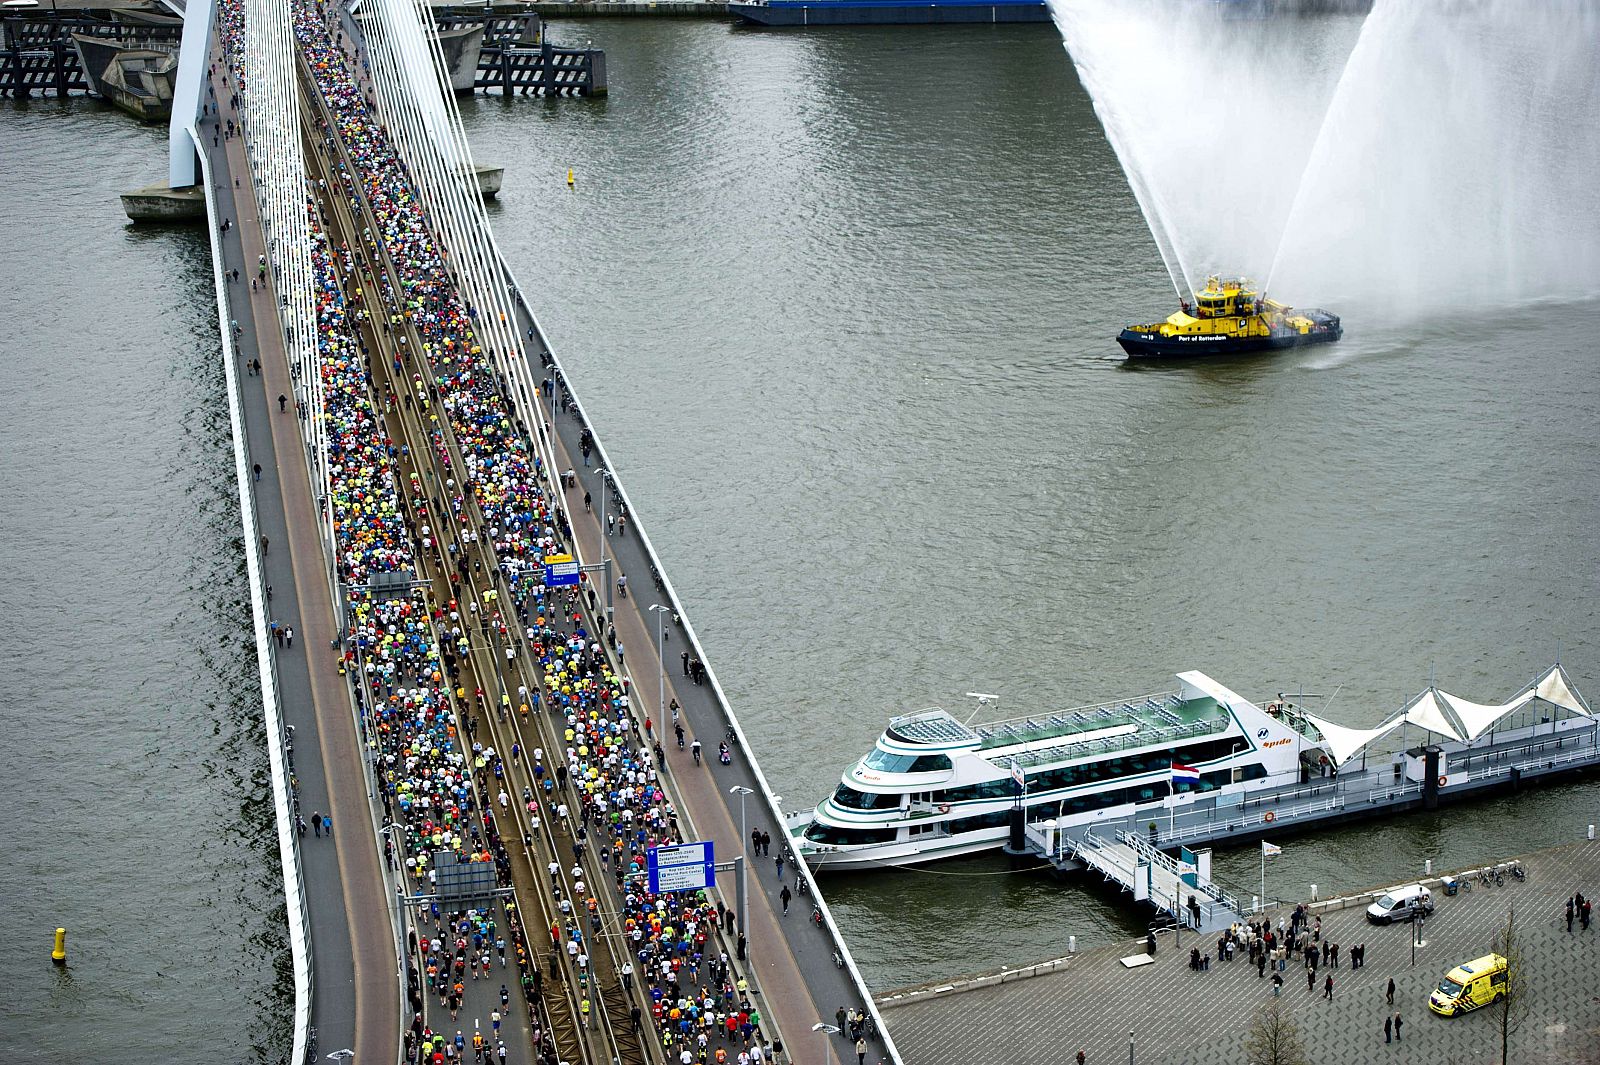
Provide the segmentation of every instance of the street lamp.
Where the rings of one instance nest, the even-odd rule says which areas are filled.
[[[1135,1042],[1134,1044],[1135,1032],[1130,1029],[1129,1036],[1129,1065],[1134,1065]]]
[[[840,1027],[821,1022],[812,1025],[812,1032],[824,1032],[826,1061],[827,1065],[831,1065],[832,1060],[831,1053],[831,1036],[841,1031]]]
[[[664,640],[664,629],[665,617],[670,608],[663,604],[655,604],[648,607],[649,611],[656,613],[658,625],[658,693],[657,716],[664,726],[666,712],[664,690],[665,679]]]
[[[729,788],[729,794],[738,794],[740,803],[740,819],[739,868],[740,878],[738,914],[739,931],[743,933],[747,931],[746,912],[748,904],[748,876],[749,862],[743,854],[743,841],[745,837],[746,822],[745,817],[745,797],[754,793],[752,788],[741,785],[735,785]]]

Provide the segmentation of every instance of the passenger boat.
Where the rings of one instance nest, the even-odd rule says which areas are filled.
[[[903,865],[990,850],[1004,845],[1015,807],[1034,811],[1033,817],[1064,817],[1062,828],[1117,819],[1170,794],[1175,802],[1204,793],[1222,803],[1241,800],[1248,791],[1301,781],[1301,755],[1316,756],[1291,723],[1294,708],[1278,702],[1263,709],[1197,670],[1178,674],[1178,690],[1075,709],[979,724],[964,723],[943,709],[933,708],[891,719],[872,751],[848,768],[834,792],[809,813],[790,819],[800,854],[814,867],[841,870]]]
[[[1262,296],[1248,280],[1211,277],[1192,305],[1183,300],[1178,311],[1159,323],[1129,326],[1122,331],[1117,340],[1130,358],[1203,356],[1251,352],[1338,341],[1343,335],[1339,317],[1320,309],[1297,310]]]

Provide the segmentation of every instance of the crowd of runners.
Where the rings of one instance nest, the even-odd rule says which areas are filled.
[[[500,388],[471,311],[451,284],[438,243],[395,147],[365,99],[355,71],[328,31],[325,11],[305,1],[295,6],[295,36],[337,128],[332,131],[355,165],[340,188],[308,189],[322,409],[327,438],[335,546],[350,605],[342,655],[362,717],[376,746],[388,859],[416,893],[425,889],[436,852],[495,862],[502,886],[511,884],[509,857],[499,828],[507,804],[505,755],[475,741],[477,716],[492,712],[553,714],[564,750],[520,752],[537,784],[515,797],[534,825],[547,825],[573,851],[578,898],[561,900],[562,919],[530,942],[513,903],[503,911],[423,912],[412,934],[420,969],[413,978],[413,1009],[430,993],[454,1018],[470,981],[497,981],[502,1009],[516,996],[529,1013],[540,1054],[554,1052],[539,1024],[545,965],[562,965],[587,988],[588,941],[603,930],[627,944],[620,978],[631,991],[637,980],[645,1007],[612,1022],[652,1030],[671,1061],[756,1063],[773,1060],[775,1050],[723,943],[732,943],[733,915],[700,892],[651,895],[644,884],[647,848],[680,840],[677,816],[658,779],[664,753],[633,719],[626,688],[573,593],[544,588],[541,557],[562,551],[571,533],[543,485],[544,469]],[[419,591],[388,599],[358,589],[375,575],[409,570],[436,539],[450,547],[491,546],[510,602],[486,602],[483,612],[507,647],[519,647],[533,683],[516,684],[515,704],[463,687],[462,663],[478,634],[455,600],[433,606]],[[429,485],[399,475],[398,450],[383,430],[378,405],[416,405],[441,475]],[[493,1033],[448,1037],[416,1020],[407,1042],[414,1060],[506,1059],[497,1014]],[[411,386],[398,396],[373,380],[359,327],[369,323],[394,338],[397,376]],[[357,204],[365,249],[332,245],[319,221],[331,195]],[[236,92],[245,84],[242,3],[224,0],[220,12],[224,48]],[[383,271],[362,274],[357,260],[381,253],[394,267],[400,290],[392,290]],[[420,339],[420,351],[406,348],[406,332]]]

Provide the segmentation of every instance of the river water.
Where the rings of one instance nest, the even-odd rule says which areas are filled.
[[[509,168],[494,219],[499,239],[582,394],[786,806],[811,806],[896,713],[989,690],[1016,714],[1171,687],[1173,672],[1199,667],[1248,696],[1338,690],[1331,717],[1372,723],[1428,683],[1483,702],[1505,698],[1559,653],[1581,689],[1600,691],[1596,640],[1600,466],[1592,323],[1600,303],[1526,305],[1409,322],[1370,320],[1346,306],[1344,342],[1311,353],[1129,370],[1112,340],[1124,322],[1169,313],[1172,287],[1052,26],[746,33],[715,22],[638,19],[556,24],[553,37],[607,49],[613,94],[603,101],[464,100],[464,118],[478,158]],[[277,1060],[286,1041],[285,958],[221,378],[205,246],[196,234],[129,230],[113,196],[162,173],[164,138],[90,102],[0,110],[0,203],[10,224],[0,331],[5,377],[3,542],[10,684],[0,705],[15,736],[3,753],[14,903],[0,910],[0,932],[23,953],[21,989],[0,1008],[0,1046],[9,1056],[144,1060],[160,1045],[176,1060]],[[1011,873],[999,859],[974,858],[919,870],[827,878],[824,886],[873,985],[885,988],[1043,957],[1136,934],[1140,913],[1090,882]],[[1272,895],[1357,888],[1575,838],[1600,815],[1600,785],[1579,781],[1524,796],[1292,839],[1267,873]],[[1248,894],[1260,874],[1254,849],[1218,853],[1218,875]],[[59,975],[44,961],[55,924],[73,926],[73,967]]]

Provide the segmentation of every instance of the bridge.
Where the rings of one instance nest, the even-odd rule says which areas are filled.
[[[229,402],[295,989],[291,1060],[424,1061],[453,1041],[491,1061],[536,1062],[819,1061],[859,1034],[875,1060],[901,1060],[811,871],[784,856],[783,814],[618,471],[491,232],[429,7],[410,0],[366,0],[360,11],[303,0],[188,0],[174,97],[169,184],[204,191]],[[702,862],[661,870],[657,857],[703,843]],[[697,755],[730,744],[730,765]],[[778,842],[758,855],[762,828]]]

